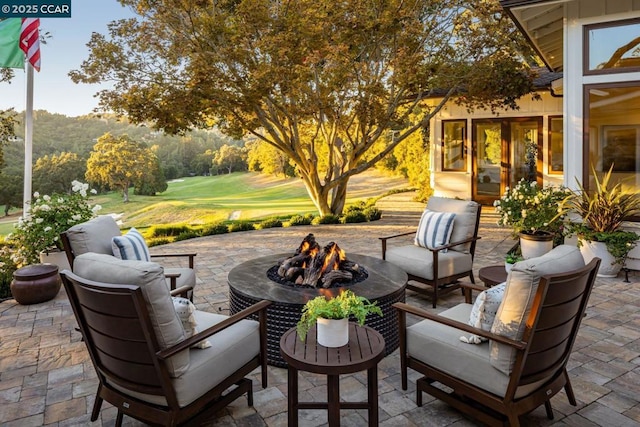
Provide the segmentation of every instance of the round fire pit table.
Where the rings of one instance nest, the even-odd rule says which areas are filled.
[[[367,316],[365,324],[377,331],[382,335],[386,344],[384,356],[394,351],[399,345],[399,326],[396,312],[392,305],[396,302],[404,302],[406,285],[408,279],[406,273],[396,266],[378,258],[357,254],[349,254],[348,259],[367,269],[368,277],[362,282],[326,289],[322,288],[296,287],[281,284],[267,278],[267,271],[281,260],[288,258],[292,254],[277,254],[258,258],[244,262],[233,268],[228,275],[230,311],[234,314],[264,299],[273,302],[267,309],[267,360],[270,365],[281,367],[288,366],[280,354],[279,342],[283,334],[296,325],[301,315],[302,308],[306,302],[320,295],[334,296],[340,293],[342,289],[349,289],[358,295],[377,303],[383,313],[382,317],[375,315]]]

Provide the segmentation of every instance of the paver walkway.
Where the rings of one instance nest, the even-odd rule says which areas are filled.
[[[75,321],[63,289],[53,301],[24,307],[11,300],[0,303],[0,426],[79,425],[111,426],[115,423],[116,409],[105,404],[97,422],[91,424],[89,419],[97,384],[95,373],[79,334],[74,329]],[[578,403],[577,407],[570,406],[562,392],[551,400],[556,420],[548,421],[542,407],[522,419],[525,425],[618,426],[640,426],[640,276],[631,275],[631,283],[624,283],[622,277],[615,279],[598,279],[569,364],[570,374]],[[319,242],[337,241],[347,253],[361,253],[380,257],[380,246],[377,237],[410,230],[417,224],[422,205],[411,202],[409,194],[399,194],[379,202],[384,214],[383,220],[365,224],[297,227],[235,233],[188,240],[153,249],[157,251],[195,251],[199,283],[195,301],[200,310],[228,312],[227,274],[234,266],[251,258],[294,250],[306,233],[313,232]],[[419,409],[415,404],[415,385],[405,392],[400,387],[398,351],[382,360],[379,366],[380,426],[471,426],[476,425],[448,406],[425,395],[425,405]],[[263,390],[258,385],[258,373],[254,377],[254,407],[248,407],[244,398],[240,398],[205,425],[216,426],[286,426],[286,369],[269,367],[269,387]],[[514,244],[507,231],[495,226],[495,215],[488,211],[483,217],[474,268],[503,262],[504,253]],[[324,400],[326,396],[326,380],[321,376],[301,372],[300,400]],[[361,373],[341,378],[341,396],[347,400],[364,400],[366,396],[366,375]],[[436,313],[463,300],[457,292],[445,296],[434,311],[428,299],[407,291],[407,301]],[[301,411],[300,426],[326,426],[326,411]],[[342,426],[365,426],[366,411],[347,410],[342,412]],[[141,425],[126,416],[124,425]],[[409,377],[412,384],[418,376],[414,374]]]

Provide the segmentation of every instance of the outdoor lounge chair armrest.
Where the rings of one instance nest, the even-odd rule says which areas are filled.
[[[151,258],[174,257],[188,257],[189,261],[189,268],[193,269],[194,267],[194,257],[198,254],[196,253],[168,253],[166,254],[162,253],[159,253],[155,254],[151,254],[150,256]]]
[[[172,291],[176,289],[177,283],[177,278],[181,276],[181,273],[164,273],[165,278],[168,278],[170,281],[170,291]]]
[[[472,237],[467,239],[455,242],[451,242],[445,245],[443,245],[436,247],[432,249],[428,248],[427,249],[433,252],[438,252],[444,250],[442,249],[447,249],[463,244],[473,242],[473,241],[481,239],[481,237],[475,236],[477,237]]]
[[[210,327],[175,345],[166,349],[160,351],[156,353],[159,359],[166,359],[176,354],[213,335],[254,314],[266,309],[271,303],[271,301],[263,300],[229,317],[221,322]]]
[[[415,229],[414,231],[411,231],[403,233],[387,236],[383,237],[379,237],[379,238],[381,241],[385,241],[389,239],[414,234],[416,233]]]
[[[170,295],[173,296],[181,296],[185,298],[188,298],[188,292],[192,290],[193,290],[193,286],[187,285],[174,289],[170,290]]]
[[[420,308],[409,305],[405,303],[394,303],[393,307],[397,309],[401,313],[408,313],[430,320],[473,334],[510,346],[518,350],[522,350],[526,348],[526,343],[522,341],[518,341],[507,338],[503,336],[494,334],[488,331],[476,328],[464,323],[460,322],[441,316],[430,313]]]
[[[411,235],[416,233],[416,231],[410,231],[408,232],[402,233],[394,235],[383,237],[379,237],[380,242],[381,240],[382,250],[382,258],[384,261],[386,255],[387,245],[387,240],[398,237]]]

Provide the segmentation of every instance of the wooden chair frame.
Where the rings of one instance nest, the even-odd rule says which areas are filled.
[[[568,273],[545,276],[541,278],[526,325],[523,338],[519,340],[513,340],[481,330],[460,322],[430,313],[404,303],[393,304],[398,310],[400,329],[401,386],[405,391],[408,386],[408,367],[425,375],[416,382],[417,393],[416,404],[422,406],[422,392],[428,393],[484,424],[498,426],[519,426],[519,416],[528,413],[544,404],[547,417],[553,419],[550,399],[564,388],[570,405],[577,406],[566,367],[594,282],[601,259],[595,258],[584,268]],[[510,346],[516,350],[517,354],[505,396],[501,397],[426,364],[407,354],[406,317],[407,313],[427,319]],[[550,378],[544,384],[528,395],[520,398],[515,397],[517,388],[546,378]],[[433,385],[436,381],[450,388],[450,393]]]
[[[166,425],[194,424],[209,417],[246,392],[249,406],[253,404],[252,383],[246,376],[257,367],[261,367],[261,380],[263,388],[267,387],[266,326],[266,309],[272,302],[262,301],[187,339],[166,349],[161,349],[149,317],[147,306],[140,286],[106,284],[80,278],[67,270],[61,274],[65,288],[99,380],[99,384],[91,416],[91,421],[97,420],[104,399],[118,409],[116,426],[121,426],[124,414],[151,424]],[[231,373],[223,381],[188,405],[180,408],[166,364],[167,359],[203,340],[256,313],[259,317],[260,353],[235,372]],[[134,397],[118,389],[115,385],[137,392],[164,397],[168,405],[156,405]],[[236,386],[223,394],[228,388]]]
[[[180,273],[165,273],[165,277],[169,279],[170,283],[170,289],[173,295],[180,295],[184,297],[189,297],[193,298],[193,286],[183,286],[177,289],[177,280],[180,276]],[[194,259],[197,253],[170,253],[166,254],[150,254],[151,259],[165,258],[188,258],[188,265],[191,270],[194,270],[195,263]],[[76,257],[66,232],[60,233],[60,238],[70,266],[73,270],[73,263]],[[179,291],[176,294],[176,289]]]
[[[464,240],[454,242],[431,249],[424,248],[432,253],[433,259],[433,275],[434,279],[430,280],[422,277],[407,273],[409,281],[406,287],[411,290],[431,296],[433,308],[436,308],[437,302],[439,296],[463,287],[457,280],[469,276],[471,283],[475,284],[475,281],[472,268],[468,271],[463,272],[454,275],[439,277],[438,264],[438,260],[440,252],[460,245],[470,243],[469,251],[473,261],[475,254],[476,242],[482,237],[478,237],[478,232],[482,205],[478,206],[475,226],[473,236]],[[387,241],[391,239],[411,235],[415,235],[416,231],[412,231],[379,238],[382,246],[382,259],[386,260],[387,245]],[[423,283],[431,287],[431,289],[422,287],[411,283],[411,281]]]

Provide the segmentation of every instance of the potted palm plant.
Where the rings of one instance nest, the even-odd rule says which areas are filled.
[[[603,259],[597,276],[604,277],[616,277],[628,254],[635,246],[640,236],[634,232],[622,230],[622,226],[624,219],[640,214],[640,198],[637,191],[623,187],[622,182],[612,183],[613,164],[600,180],[592,166],[595,184],[593,191],[586,191],[582,184],[578,182],[578,189],[568,201],[570,209],[576,212],[581,218],[582,222],[573,222],[570,227],[572,234],[576,234],[578,238],[578,245],[587,263],[595,256]]]
[[[348,343],[348,321],[350,316],[354,317],[359,324],[363,325],[368,314],[384,315],[376,302],[372,303],[364,297],[358,296],[351,290],[345,290],[335,297],[319,296],[309,301],[303,306],[301,318],[297,324],[297,331],[300,339],[304,341],[309,330],[313,325],[317,323],[317,340],[319,344],[328,347],[340,347]]]

